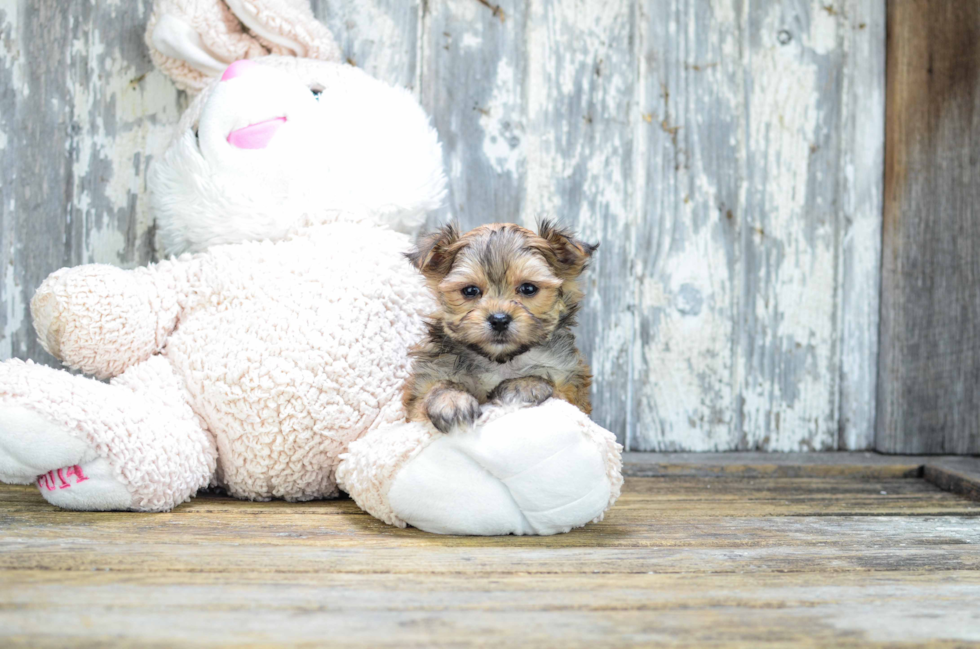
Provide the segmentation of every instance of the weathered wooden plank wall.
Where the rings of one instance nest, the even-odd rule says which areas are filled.
[[[980,454],[980,1],[907,0],[889,3],[887,160],[885,188],[880,374],[887,377],[879,388],[877,446],[885,452]]]
[[[0,325],[0,358],[14,356],[56,363],[37,343],[27,307],[34,290],[48,274],[59,267],[97,261],[131,267],[150,261],[153,249],[153,230],[145,204],[144,173],[154,154],[161,152],[182,109],[181,99],[167,78],[153,70],[142,38],[151,0],[132,2],[64,2],[57,0],[1,0],[0,5],[0,207]]]
[[[595,417],[635,449],[684,450],[868,448],[873,444],[883,127],[884,0],[486,0],[313,0],[314,11],[335,33],[350,60],[378,77],[416,90],[443,139],[451,187],[447,212],[469,227],[496,219],[531,223],[539,216],[557,216],[602,245],[593,267],[579,334],[596,373]],[[4,175],[4,261],[5,355],[39,357],[25,310],[31,291],[46,273],[61,265],[93,260],[132,264],[144,262],[148,229],[139,191],[148,152],[158,151],[181,100],[150,68],[140,40],[146,5],[88,4],[46,35],[48,47],[30,41],[31,30],[41,30],[43,12],[59,14],[56,2],[24,0],[0,5],[4,15],[4,71],[28,75],[20,48],[27,43],[58,72],[4,86],[1,129],[10,135],[12,119],[46,125],[1,152],[0,169],[34,191],[47,182],[46,209],[7,205],[13,187]],[[67,132],[72,113],[48,108],[52,96],[65,103],[81,89],[94,100],[76,112],[83,131]],[[57,170],[62,151],[84,146],[102,166]],[[142,104],[119,119],[124,94]],[[72,222],[76,238],[59,239]],[[95,83],[91,69],[113,78]]]

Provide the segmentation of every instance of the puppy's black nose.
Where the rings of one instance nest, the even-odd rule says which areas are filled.
[[[488,321],[494,331],[498,332],[502,332],[506,330],[512,320],[511,316],[505,313],[495,313],[488,316]]]

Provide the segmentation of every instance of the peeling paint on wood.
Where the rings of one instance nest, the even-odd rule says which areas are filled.
[[[640,17],[640,65],[638,155],[636,238],[636,263],[638,324],[636,334],[635,415],[632,448],[646,450],[728,450],[737,446],[734,377],[735,305],[740,178],[739,153],[742,68],[739,53],[737,1],[695,2],[661,0],[644,4]]]
[[[840,273],[840,327],[839,448],[853,450],[874,448],[876,409],[881,239],[883,200],[885,107],[885,3],[849,0],[843,4],[843,14],[846,18],[842,43],[845,58],[841,101],[841,192]]]
[[[490,221],[534,222],[540,216],[557,217],[601,245],[591,272],[578,336],[595,372],[595,418],[634,449],[679,451],[864,449],[871,445],[874,431],[883,126],[884,1],[880,0],[791,1],[689,0],[313,0],[313,10],[334,32],[351,63],[384,80],[413,89],[430,113],[443,141],[449,181],[448,207],[429,224],[454,216],[467,228]],[[141,37],[150,1],[63,3],[48,0],[0,0],[0,178],[2,185],[0,355],[50,360],[35,342],[27,309],[31,293],[49,272],[61,266],[96,261],[132,266],[150,260],[153,231],[144,204],[145,167],[164,144],[185,100],[151,67]]]
[[[828,450],[837,446],[837,391],[839,360],[837,353],[836,298],[839,209],[838,163],[840,151],[839,105],[842,64],[838,43],[841,17],[825,10],[822,0],[804,3],[780,2],[763,4],[746,16],[744,40],[745,137],[742,141],[744,180],[739,210],[738,317],[736,343],[738,449],[786,450]],[[792,36],[786,43],[779,39],[784,31]]]
[[[525,191],[526,164],[527,86],[527,4],[519,0],[507,0],[499,3],[507,18],[501,21],[495,12],[476,0],[428,2],[423,24],[421,74],[421,98],[440,134],[449,177],[448,210],[467,229],[482,223],[498,221],[513,222],[522,220]]]
[[[421,17],[420,0],[312,0],[311,5],[317,18],[330,28],[342,50],[347,61],[381,80],[417,91],[419,29]]]

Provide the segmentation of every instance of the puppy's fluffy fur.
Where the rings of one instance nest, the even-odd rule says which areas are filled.
[[[414,373],[404,388],[404,405],[411,421],[430,420],[442,433],[473,422],[480,414],[480,405],[488,402],[538,404],[554,395],[590,414],[589,388],[592,380],[589,368],[578,351],[571,331],[582,294],[577,282],[597,246],[578,241],[571,232],[544,221],[537,233],[513,224],[488,224],[461,235],[454,223],[424,238],[408,258],[423,273],[441,308],[428,319],[428,335],[412,352]]]

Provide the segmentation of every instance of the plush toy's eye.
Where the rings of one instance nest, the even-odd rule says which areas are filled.
[[[534,295],[539,291],[538,287],[533,284],[529,283],[524,283],[518,287],[518,292],[522,295],[529,297]]]
[[[480,288],[476,286],[470,285],[471,286],[464,287],[461,291],[464,297],[470,298],[474,298],[478,297],[481,293]]]
[[[321,97],[323,90],[319,89],[311,88],[311,92],[314,97],[315,100],[319,101]]]

